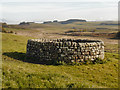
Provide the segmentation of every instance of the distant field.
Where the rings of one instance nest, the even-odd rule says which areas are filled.
[[[65,24],[55,23],[43,24],[33,23],[29,25],[9,25],[10,28],[19,29],[39,29],[37,28],[42,29],[50,30],[57,29],[67,30],[68,28],[68,30],[71,29],[75,28],[77,30],[82,29],[86,29],[87,31],[94,30],[94,28],[97,32],[106,31],[116,31],[118,28],[118,24],[117,26],[118,22],[117,21],[113,21],[109,22],[105,21],[107,22],[77,22],[69,24]],[[109,25],[106,25],[107,24]]]
[[[30,36],[33,37],[38,38],[42,38],[44,36],[46,38],[52,38],[48,36],[57,36],[55,35],[59,36],[56,38],[62,37],[59,35],[69,36],[67,35],[74,36],[86,36],[86,37],[88,36],[95,37],[93,36],[97,37],[114,38],[116,37],[116,33],[118,32],[118,25],[117,21],[108,21],[110,22],[106,21],[107,22],[103,21],[105,22],[76,22],[68,24],[53,23],[45,24],[32,23],[28,25],[8,25],[8,27],[2,27],[7,31],[12,31],[18,35]],[[98,34],[99,32],[99,36]]]

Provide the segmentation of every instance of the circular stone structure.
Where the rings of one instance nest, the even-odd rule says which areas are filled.
[[[85,60],[89,60],[93,61],[97,58],[104,59],[104,45],[103,41],[95,40],[86,40],[76,39],[78,40],[70,39],[57,39],[53,40],[43,39],[30,39],[32,40],[28,40],[27,47],[27,53],[26,51],[27,57],[31,57],[34,59],[32,60],[37,60],[38,64],[40,62],[46,62],[51,61],[49,62],[56,61],[63,61],[67,63],[76,62],[84,62]]]

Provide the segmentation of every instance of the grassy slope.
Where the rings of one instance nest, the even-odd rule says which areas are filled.
[[[36,88],[53,88],[55,87],[60,88],[65,87],[63,88],[70,87],[91,88],[92,87],[97,88],[99,87],[104,88],[102,87],[109,88],[114,88],[118,87],[118,59],[117,54],[110,53],[106,53],[106,57],[107,57],[111,60],[104,64],[87,65],[75,66],[68,66],[58,65],[60,66],[46,65],[35,64],[24,62],[23,62],[26,50],[26,46],[27,40],[31,37],[26,37],[13,35],[9,34],[3,34],[3,54],[4,54],[2,58],[3,58],[3,88],[9,88],[7,87],[18,88],[29,88],[27,87]]]
[[[39,24],[35,23],[28,25],[19,26],[18,24],[18,26],[16,25],[12,26],[11,24],[11,28],[5,28],[5,30],[10,31],[15,31],[16,32],[21,30],[22,31],[30,30],[29,31],[32,29],[35,31],[34,29],[40,28],[38,29],[44,29],[48,31],[46,32],[50,32],[51,30],[54,31],[61,31],[59,32],[63,31],[62,32],[71,30],[75,30],[71,28],[75,27],[77,30],[82,29],[87,29],[87,31],[96,30],[97,33],[98,32],[108,32],[106,33],[110,32],[109,33],[113,32],[117,32],[116,28],[117,29],[118,29],[117,25],[99,25],[102,23],[111,23],[116,24],[118,23],[114,21],[112,22],[78,22],[67,24],[52,23],[48,24]],[[98,29],[97,31],[96,28],[109,28],[107,29],[99,29],[101,30]],[[16,27],[19,27],[19,29],[16,29]]]

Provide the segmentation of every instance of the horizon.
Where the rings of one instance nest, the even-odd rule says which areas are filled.
[[[18,23],[26,21],[29,22],[37,22],[41,23],[45,21],[54,21],[52,20],[64,21],[70,19],[83,19],[89,21],[117,21],[118,19],[118,3],[114,2],[94,2],[96,1],[91,2],[85,1],[87,2],[2,2],[1,7],[2,7],[1,11],[2,11],[0,15],[0,21],[5,22],[9,24],[20,24]]]
[[[22,21],[18,23],[7,23],[7,22],[2,22],[0,21],[0,23],[5,23],[9,25],[17,25],[23,22],[27,23],[28,22],[29,23],[29,22],[32,22],[37,24],[43,24],[44,22],[48,22],[48,21],[43,21],[43,22],[33,22],[33,21]],[[95,21],[94,20],[92,21],[92,20],[91,21],[86,20],[87,22],[118,22],[118,20],[103,20],[103,21]],[[71,19],[61,20],[61,21],[57,20],[58,22],[61,22],[61,21],[66,21]],[[54,20],[51,20],[52,23]],[[77,18],[73,18],[73,19],[77,19]],[[80,18],[79,20],[81,20]],[[83,19],[82,20],[83,20]],[[84,20],[85,20],[85,19]]]

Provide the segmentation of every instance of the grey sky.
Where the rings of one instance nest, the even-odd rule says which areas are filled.
[[[1,0],[0,2],[118,2],[120,0]]]
[[[65,20],[75,18],[81,19],[102,21],[105,20],[117,20],[118,18],[118,0],[84,0],[84,2],[79,0],[69,0],[69,3],[68,0],[63,0],[66,1],[68,2],[62,2],[64,1],[62,0],[55,2],[55,0],[47,0],[43,2],[40,1],[42,0],[31,0],[24,2],[25,0],[18,0],[17,2],[13,2],[16,0],[10,0],[4,1],[6,0],[0,2],[3,2],[1,3],[2,11],[0,8],[0,10],[2,13],[0,17],[2,20],[7,22],[8,23],[18,23],[22,21],[32,21],[39,22],[51,20],[56,20],[54,19],[61,20]],[[80,2],[77,2],[78,1]]]

